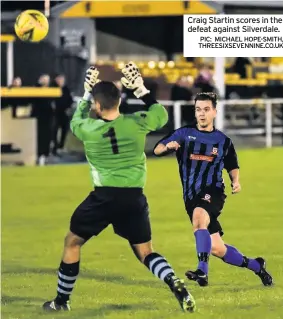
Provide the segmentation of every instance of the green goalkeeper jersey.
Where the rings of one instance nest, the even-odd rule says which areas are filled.
[[[154,131],[164,126],[168,120],[168,114],[165,108],[160,104],[152,104],[147,111],[143,111],[130,114],[122,114],[114,120],[110,121],[99,119],[94,119],[89,117],[90,102],[82,100],[79,104],[73,116],[71,123],[71,129],[74,135],[83,142],[87,160],[90,166],[91,176],[94,187],[108,186],[111,187],[136,187],[143,188],[146,181],[146,157],[144,152],[146,135],[151,131]]]

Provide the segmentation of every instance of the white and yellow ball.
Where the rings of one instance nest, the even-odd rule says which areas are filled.
[[[39,11],[35,10],[28,10],[21,12],[17,18],[14,26],[16,35],[23,41],[28,42],[38,42],[42,40],[47,36],[49,29],[49,24],[48,20],[44,14]]]

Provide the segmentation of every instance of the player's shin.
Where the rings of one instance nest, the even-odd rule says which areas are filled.
[[[226,263],[236,266],[240,267],[244,267],[249,269],[257,273],[260,271],[260,265],[258,261],[254,259],[245,257],[243,254],[238,251],[235,247],[225,244],[225,245],[227,249],[226,253],[223,257],[222,260]]]
[[[176,276],[174,271],[168,263],[165,258],[157,253],[152,252],[145,257],[144,262],[145,266],[157,277],[166,283],[174,294],[178,301],[183,311],[194,312],[196,308],[195,302],[193,297],[187,290],[183,280],[182,280]]]
[[[211,243],[211,239],[209,231],[206,229],[199,229],[194,232],[196,242],[196,246],[199,263],[198,264],[198,269],[202,270],[207,276],[208,272],[208,265],[211,248],[212,244]]]
[[[63,261],[62,261],[59,268],[58,275],[58,277],[57,296],[55,300],[56,304],[61,305],[66,303],[69,299],[74,287],[77,277],[79,273],[79,261],[77,262],[68,264]]]
[[[168,263],[165,258],[157,253],[151,253],[145,257],[144,262],[145,266],[157,277],[163,281],[168,284],[170,284],[170,277],[174,275],[174,271]]]

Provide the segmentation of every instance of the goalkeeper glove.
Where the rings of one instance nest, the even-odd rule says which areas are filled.
[[[120,78],[122,83],[127,89],[134,90],[133,94],[138,98],[140,98],[149,93],[150,91],[144,86],[144,82],[139,70],[136,65],[132,62],[131,62],[125,66],[122,70],[124,77]]]
[[[91,66],[91,67],[87,69],[85,78],[84,82],[84,86],[85,92],[83,98],[85,100],[89,101],[91,98],[91,93],[93,88],[100,80],[98,79],[99,71],[93,66]]]

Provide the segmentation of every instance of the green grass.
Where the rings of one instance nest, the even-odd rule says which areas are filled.
[[[212,257],[210,263],[210,287],[200,288],[194,283],[188,283],[197,302],[198,311],[194,314],[182,314],[176,301],[165,285],[160,282],[135,259],[126,241],[114,235],[111,226],[97,238],[93,238],[83,249],[81,261],[81,274],[74,290],[71,313],[45,314],[41,311],[41,303],[54,297],[57,283],[56,271],[60,261],[64,237],[68,229],[69,219],[74,209],[91,189],[87,165],[60,166],[28,168],[19,168],[9,167],[2,170],[2,314],[5,319],[72,318],[151,319],[172,318],[177,319],[186,317],[212,319],[237,319],[257,317],[261,319],[283,319],[283,225],[283,198],[282,194],[283,168],[283,148],[279,149],[241,151],[239,155],[241,170],[242,193],[231,196],[229,191],[226,205],[220,220],[225,232],[224,240],[237,247],[248,256],[263,256],[267,259],[270,272],[274,275],[276,286],[267,289],[261,285],[259,278],[248,270],[230,266]],[[145,190],[150,204],[154,245],[156,251],[164,254],[180,276],[184,277],[185,270],[196,267],[195,243],[189,220],[184,210],[175,160],[171,158],[148,160],[148,182]]]

